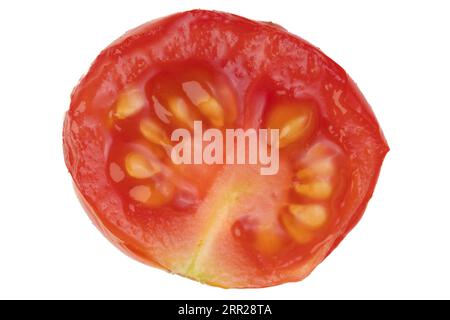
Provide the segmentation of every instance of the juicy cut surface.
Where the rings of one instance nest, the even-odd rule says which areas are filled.
[[[144,262],[199,281],[223,287],[261,287],[303,279],[327,256],[359,219],[373,191],[382,161],[388,149],[371,109],[347,74],[331,60],[309,44],[276,26],[222,13],[197,10],[167,17],[134,29],[103,51],[74,92],[64,127],[65,160],[81,199],[93,221],[108,238],[127,253]]]

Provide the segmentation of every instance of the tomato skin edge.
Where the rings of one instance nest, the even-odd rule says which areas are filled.
[[[384,162],[384,156],[388,153],[390,149],[388,147],[381,161],[377,171],[374,176],[372,181],[372,185],[370,186],[365,198],[363,199],[359,208],[355,212],[350,220],[349,220],[347,225],[343,232],[337,237],[335,241],[330,248],[326,255],[326,257],[331,254],[334,250],[345,238],[350,231],[356,226],[363,216],[371,198],[372,198],[381,170],[382,163]]]
[[[333,244],[330,248],[326,256],[330,255],[334,250],[345,238],[348,233],[356,226],[363,216],[371,198],[372,197],[380,175],[382,167],[386,157],[390,150],[388,143],[370,104],[369,104],[353,79],[347,74],[348,85],[351,92],[355,94],[357,99],[361,101],[361,105],[365,107],[365,111],[371,116],[371,124],[377,126],[380,150],[377,158],[374,162],[376,163],[376,171],[372,174],[371,182],[365,196],[361,201],[359,208],[354,212],[345,229],[338,236]]]
[[[75,183],[73,183],[74,190],[83,208],[94,225],[104,236],[107,239],[116,247],[130,257],[144,264],[152,266],[157,268],[163,270],[170,272],[171,271],[155,261],[144,249],[130,243],[127,243],[123,240],[129,237],[111,224],[107,223],[107,221],[100,218],[94,209],[89,203],[86,198],[82,195]]]

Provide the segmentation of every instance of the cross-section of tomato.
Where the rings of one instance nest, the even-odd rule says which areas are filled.
[[[372,110],[345,71],[316,48],[274,24],[252,21],[230,14],[197,10],[177,14],[146,24],[127,33],[104,50],[73,92],[70,108],[66,115],[63,134],[65,159],[81,201],[96,225],[113,243],[132,256],[146,263],[208,284],[225,287],[262,287],[303,279],[329,254],[359,220],[374,189],[381,165],[388,148]],[[180,145],[180,132],[194,135],[199,128],[204,133],[202,142]],[[222,148],[230,140],[237,141],[241,133],[243,146],[211,150],[212,141]],[[250,131],[272,136],[276,139],[262,139],[263,135],[251,136]],[[177,151],[180,159],[193,158],[192,162],[173,160]],[[267,159],[278,160],[269,171]],[[212,160],[201,156],[208,152]],[[259,147],[251,149],[252,140]]]

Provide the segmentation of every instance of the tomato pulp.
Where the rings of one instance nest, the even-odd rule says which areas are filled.
[[[150,22],[130,31],[103,50],[73,92],[70,107],[65,117],[63,137],[65,160],[81,202],[98,228],[119,248],[143,262],[209,284],[224,287],[264,287],[305,278],[338,244],[360,219],[373,192],[382,162],[389,149],[372,110],[346,72],[318,49],[274,24],[254,21],[226,13],[197,10],[177,14]],[[196,161],[195,147],[204,156],[209,142],[231,131],[243,133],[250,129],[279,133],[277,140],[267,140],[257,148],[277,156],[277,167],[269,174],[263,174],[263,154],[250,160],[250,136],[244,138],[244,148],[232,147],[235,158],[245,153],[244,161]],[[194,133],[196,124],[201,124],[205,135],[215,133],[195,146],[191,144],[180,152],[180,156],[193,159],[191,163],[172,160],[175,147],[174,132]],[[220,160],[228,156],[209,149],[210,155]],[[222,147],[226,142],[221,140],[217,145]]]

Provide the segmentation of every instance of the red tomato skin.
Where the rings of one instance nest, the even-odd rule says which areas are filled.
[[[223,283],[209,283],[213,285],[228,287],[264,287],[303,279],[332,251],[360,219],[374,190],[383,160],[389,148],[371,108],[355,84],[343,69],[319,50],[300,38],[287,32],[277,25],[253,21],[227,13],[198,10],[193,10],[152,21],[128,32],[102,51],[72,93],[70,107],[65,116],[63,132],[63,142],[65,161],[81,199],[89,215],[101,232],[113,243],[128,254],[143,262],[164,269],[169,268],[160,263],[151,237],[143,226],[130,221],[119,197],[115,192],[105,172],[105,146],[109,141],[104,126],[99,119],[106,117],[118,94],[126,85],[152,71],[153,66],[190,60],[206,61],[216,68],[223,70],[235,87],[239,89],[238,98],[244,101],[246,92],[254,81],[267,77],[279,87],[288,91],[293,97],[304,96],[312,97],[318,101],[324,127],[331,138],[338,142],[349,157],[352,180],[343,207],[341,221],[334,234],[333,240],[308,262],[294,268],[298,273],[291,270],[275,272],[275,276],[261,275],[255,279],[247,279],[245,283],[240,283],[239,279]],[[179,227],[166,225],[168,234],[178,232]],[[163,223],[153,226],[160,229]]]

